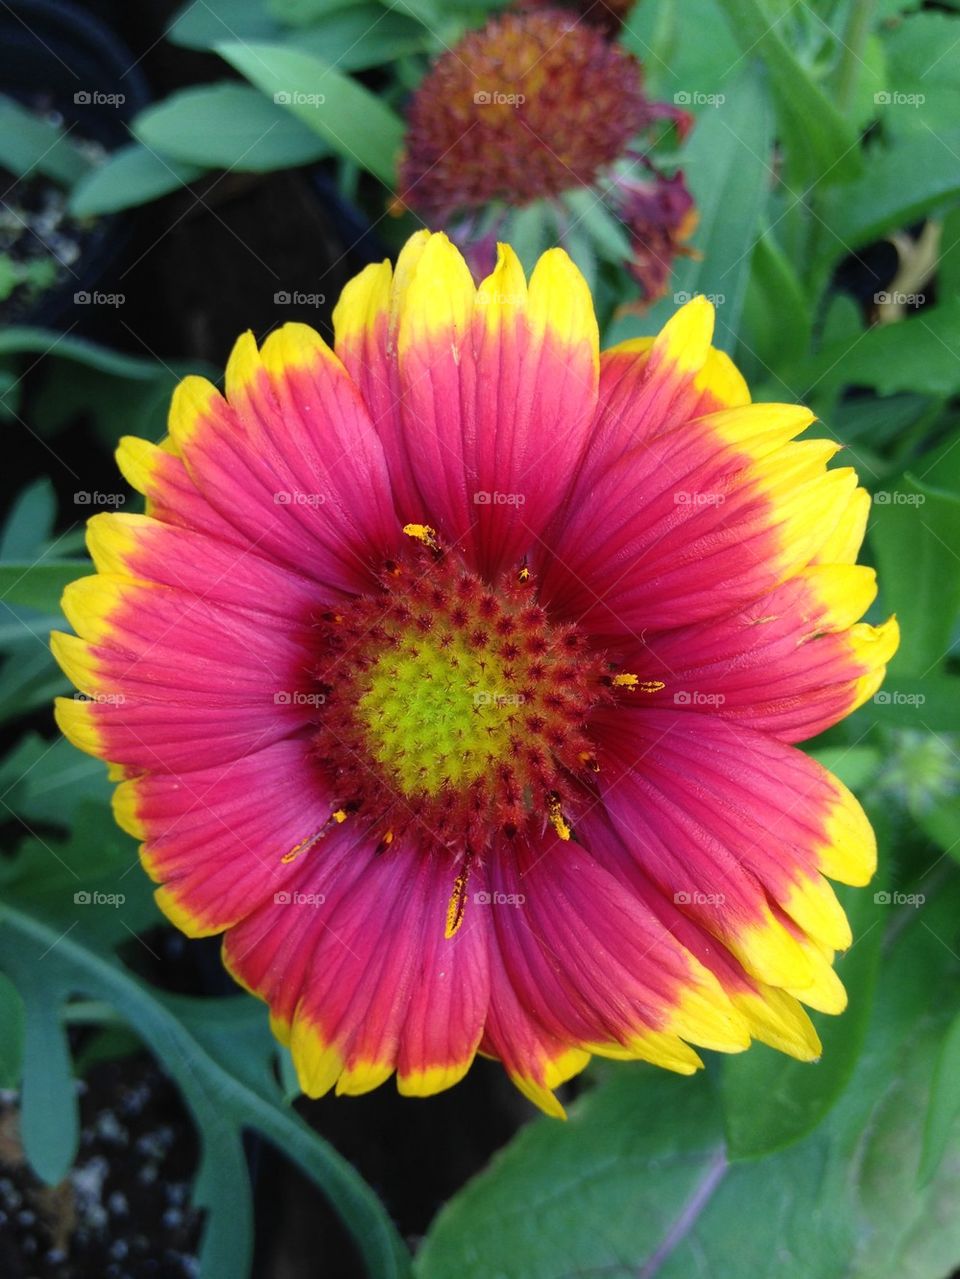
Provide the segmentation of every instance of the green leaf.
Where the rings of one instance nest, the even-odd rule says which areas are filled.
[[[56,496],[49,478],[44,477],[23,489],[17,497],[0,534],[0,562],[35,557],[51,535],[56,515]]]
[[[615,322],[607,335],[608,344],[657,331],[681,302],[699,292],[712,298],[717,306],[717,330],[713,343],[731,353],[739,337],[740,316],[746,291],[755,232],[768,197],[769,165],[773,120],[765,89],[756,76],[743,76],[728,87],[726,101],[702,115],[679,159],[698,208],[699,222],[692,243],[700,257],[682,259],[674,265],[672,293],[640,316],[633,315]]]
[[[960,392],[960,302],[950,300],[898,323],[874,327],[838,341],[827,343],[815,357],[793,374],[797,386],[816,386],[822,393],[845,386],[871,387],[880,395],[917,392],[945,399]]]
[[[823,237],[823,255],[831,261],[871,242],[891,231],[903,228],[924,217],[960,194],[960,165],[956,162],[960,151],[960,129],[911,135],[888,146],[876,145],[867,150],[863,173],[856,181],[825,195],[819,213],[833,234]]]
[[[404,128],[401,119],[377,97],[358,83],[318,58],[282,45],[228,42],[216,45],[217,53],[259,89],[328,141],[337,153],[361,165],[388,185],[394,182],[396,160],[402,144]]]
[[[954,624],[960,607],[960,577],[956,548],[960,546],[960,497],[922,484],[908,473],[893,487],[875,494],[870,533],[885,602],[898,616],[904,639],[891,663],[889,689],[902,676],[924,677],[941,667],[951,645]]]
[[[50,179],[68,189],[88,171],[91,163],[74,145],[63,129],[42,119],[12,98],[0,95],[0,166],[18,178],[34,172]]]
[[[19,1087],[21,1080],[24,1043],[24,1011],[23,1002],[16,988],[9,979],[0,972],[0,1089],[11,1089]]]
[[[611,1067],[605,1080],[574,1105],[566,1124],[537,1120],[439,1212],[416,1259],[417,1279],[551,1279],[577,1275],[687,1279],[690,1275],[827,1279],[943,1279],[960,1260],[960,1220],[951,1208],[960,1189],[960,1165],[955,1148],[922,1192],[915,1185],[921,1138],[916,1118],[929,1090],[930,1065],[949,1015],[943,996],[960,971],[951,943],[960,906],[955,887],[921,912],[910,911],[880,977],[884,992],[850,1085],[815,1132],[781,1153],[730,1165],[725,1156],[718,1108],[707,1079],[677,1079],[637,1064]]]
[[[778,28],[782,15],[772,17],[762,0],[718,0],[744,57],[761,56],[769,71],[790,180],[803,186],[814,185],[822,181],[839,182],[857,172],[860,165],[856,131],[794,54]]]
[[[184,5],[173,18],[166,32],[166,38],[174,44],[196,49],[206,50],[225,40],[250,41],[273,39],[281,30],[262,0],[203,0],[202,4],[194,0],[185,0]]]
[[[955,1134],[956,1119],[960,1114],[960,1016],[956,1016],[944,1037],[937,1060],[924,1127],[923,1148],[919,1175],[922,1183],[928,1183],[940,1167]]]
[[[433,47],[435,40],[433,32],[404,14],[388,10],[377,4],[361,4],[331,14],[315,27],[296,31],[289,39],[290,44],[344,71],[362,70],[395,61],[400,58]]]
[[[204,167],[249,171],[267,171],[310,163],[329,153],[329,146],[303,123],[251,86],[227,82],[186,89],[141,112],[131,126],[136,136],[148,147],[177,160]]]
[[[812,328],[812,313],[800,279],[790,260],[778,244],[772,232],[768,229],[757,239],[750,265],[744,312],[743,355],[741,366],[753,361],[759,364],[758,375],[774,371],[785,362],[799,360],[806,356],[810,344]]]
[[[918,136],[956,130],[957,87],[960,82],[960,18],[941,12],[923,12],[891,27],[883,32],[888,64],[888,77],[882,88],[885,92],[877,111],[884,130],[895,136]]]
[[[883,687],[858,714],[876,722],[899,728],[924,728],[931,732],[954,731],[960,722],[960,678],[949,676],[906,677],[897,669],[885,682]],[[911,644],[914,640],[907,621],[902,643]]]
[[[0,356],[26,354],[54,355],[60,358],[73,360],[114,376],[154,380],[157,376],[156,362],[113,351],[88,340],[46,329],[14,326],[0,329]]]
[[[59,601],[65,587],[74,579],[89,574],[91,566],[87,560],[39,560],[35,562],[0,563],[0,603],[30,607],[52,613],[59,612]]]
[[[89,173],[73,190],[69,203],[70,211],[77,217],[100,215],[144,204],[187,185],[202,174],[202,168],[162,158],[141,145],[135,143],[119,149],[101,166]]]
[[[60,1005],[66,994],[42,988],[33,997],[25,1000],[25,1031],[21,1104],[21,1136],[26,1156],[37,1175],[49,1185],[57,1185],[63,1180],[75,1159],[79,1143],[79,1116],[66,1032],[60,1017]]]
[[[103,1001],[116,1011],[140,1037],[181,1090],[201,1133],[201,1165],[195,1188],[194,1202],[209,1209],[199,1267],[201,1279],[242,1279],[250,1273],[253,1228],[251,1197],[241,1138],[242,1130],[255,1129],[303,1170],[323,1191],[352,1235],[369,1273],[381,1279],[401,1279],[409,1270],[409,1256],[376,1196],[349,1164],[292,1112],[281,1107],[279,1088],[266,1064],[274,1049],[263,1008],[242,996],[227,1001],[170,999],[152,990],[112,959],[78,939],[78,931],[60,932],[5,899],[0,905],[0,966],[15,982],[37,1029],[58,1052],[50,1023],[60,1024],[55,1011],[71,996]],[[37,1140],[35,1127],[31,1132],[30,1157],[39,1156],[48,1175],[63,1165],[69,1130],[60,1135],[58,1150]],[[47,1099],[49,1110],[67,1130],[64,1078],[54,1081],[47,1075],[47,1086],[58,1085],[59,1093]],[[250,1035],[256,1040],[262,1086],[250,1083]],[[232,1008],[222,1015],[223,1004],[240,1004],[240,1028],[246,1010],[247,1032],[238,1036],[238,1017]],[[210,1045],[218,1033],[229,1038],[212,1051]],[[40,1092],[35,1082],[32,1105],[39,1106]],[[30,1124],[43,1122],[35,1111]],[[42,1067],[35,1079],[44,1082]],[[250,1019],[259,1025],[258,1037]]]

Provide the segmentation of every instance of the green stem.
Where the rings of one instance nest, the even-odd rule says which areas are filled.
[[[842,49],[836,82],[836,102],[841,112],[846,113],[851,109],[858,84],[867,42],[871,31],[877,0],[853,0],[845,31],[841,39]]]

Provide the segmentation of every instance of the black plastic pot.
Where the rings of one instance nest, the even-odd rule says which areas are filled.
[[[148,87],[134,56],[107,27],[85,9],[61,0],[7,0],[0,8],[0,91],[47,118],[59,118],[72,137],[113,150],[129,141],[128,123],[149,101]],[[93,293],[112,263],[121,256],[127,239],[127,219],[123,213],[95,219],[78,231],[81,254],[62,279],[27,302],[6,320],[43,326],[51,325],[73,304],[76,293]]]

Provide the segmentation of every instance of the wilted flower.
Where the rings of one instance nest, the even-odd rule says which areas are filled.
[[[665,292],[674,257],[682,251],[697,222],[692,199],[679,172],[668,178],[657,168],[649,149],[656,126],[672,122],[681,138],[688,130],[692,117],[672,105],[651,102],[644,95],[641,64],[626,50],[568,11],[513,13],[496,18],[440,57],[414,96],[408,112],[408,129],[400,173],[400,205],[412,208],[429,223],[444,225],[466,255],[478,278],[492,267],[498,239],[543,247],[552,239],[630,267],[649,301]]]

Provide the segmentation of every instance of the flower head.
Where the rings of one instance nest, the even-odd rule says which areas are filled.
[[[57,658],[89,700],[59,699],[58,722],[73,743],[112,763],[117,821],[138,838],[162,908],[190,936],[224,933],[224,961],[240,983],[269,1002],[275,1033],[290,1045],[305,1092],[364,1092],[395,1074],[402,1093],[430,1094],[457,1081],[480,1050],[501,1060],[518,1086],[549,1113],[561,1113],[552,1091],[597,1052],[690,1073],[702,1063],[695,1047],[739,1052],[755,1037],[805,1060],[819,1055],[818,1037],[802,1005],[838,1013],[845,998],[830,961],[851,935],[827,878],[864,885],[874,871],[874,837],[858,803],[837,779],[792,745],[842,718],[875,691],[897,642],[896,625],[857,622],[876,594],[873,571],[855,564],[868,504],[850,468],[828,469],[830,442],[794,442],[812,415],[795,405],[754,404],[731,361],[711,347],[712,307],[694,299],[657,336],[599,353],[597,328],[585,283],[562,250],[545,253],[528,281],[509,247],[479,287],[447,237],[423,232],[412,237],[396,264],[371,266],[347,286],[335,312],[335,353],[308,327],[288,323],[258,346],[249,333],[236,343],[223,392],[193,376],[176,389],[164,445],[126,438],[117,453],[125,475],[147,498],[147,514],[101,513],[88,523],[96,574],[68,587],[63,606],[76,635],[54,635]]]
[[[612,216],[627,223],[629,242],[623,250],[650,299],[663,292],[673,258],[693,229],[692,202],[679,173],[668,179],[653,165],[645,140],[659,120],[673,121],[682,137],[692,121],[688,114],[669,105],[650,102],[644,95],[641,65],[630,53],[571,12],[551,10],[503,14],[465,37],[458,46],[440,57],[414,96],[408,112],[408,130],[400,174],[400,200],[430,222],[446,224],[480,274],[492,268],[498,236],[509,236],[515,211],[535,205],[538,225],[555,225],[560,242],[575,231],[588,236]],[[599,250],[617,233],[609,228],[596,242]],[[589,195],[587,216],[580,201]]]

